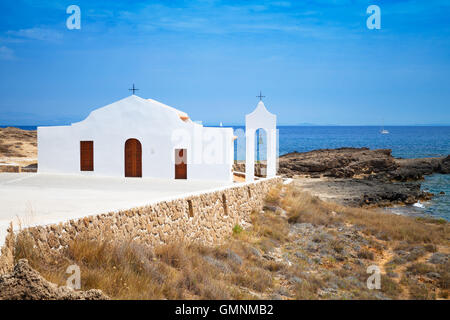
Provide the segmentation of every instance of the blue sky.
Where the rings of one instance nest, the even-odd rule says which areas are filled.
[[[262,90],[267,108],[277,114],[279,124],[292,125],[303,123],[353,125],[378,125],[384,120],[384,124],[450,124],[450,0],[406,0],[388,1],[340,0],[218,1],[213,0],[193,1],[45,1],[17,0],[0,2],[0,125],[66,124],[81,120],[93,110],[129,95],[128,89],[134,82],[140,90],[136,94],[145,98],[152,98],[188,112],[192,119],[208,124],[242,124],[246,113],[252,111],[258,100],[255,96]],[[66,25],[66,8],[73,3],[81,7],[81,30],[67,30]],[[366,26],[367,6],[377,4],[381,10],[381,30],[369,30]]]

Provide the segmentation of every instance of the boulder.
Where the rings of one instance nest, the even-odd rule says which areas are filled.
[[[30,267],[26,259],[21,259],[15,266],[13,272],[0,276],[0,300],[103,300],[110,299],[99,290],[77,291],[65,286],[59,287],[55,284],[51,283],[46,280],[36,271]]]

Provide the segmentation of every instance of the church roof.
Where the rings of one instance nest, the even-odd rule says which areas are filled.
[[[176,112],[181,120],[185,121],[189,119],[189,118],[188,114],[182,111],[170,106],[164,104],[155,100],[151,99],[146,99],[151,102],[159,105],[170,109]]]
[[[136,95],[131,95],[127,97],[100,108],[93,110],[88,116],[88,117],[81,121],[76,123],[72,123],[72,125],[78,125],[87,121],[95,121],[93,122],[102,121],[110,121],[114,118],[122,118],[127,117],[128,119],[132,113],[136,117],[150,117],[160,123],[166,123],[175,119],[177,121],[181,120],[186,123],[191,121],[187,113],[184,112],[155,100],[142,98]],[[165,112],[154,112],[159,111],[167,111]]]

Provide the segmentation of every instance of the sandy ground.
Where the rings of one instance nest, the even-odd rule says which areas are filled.
[[[17,229],[20,224],[24,227],[39,224],[55,223],[85,216],[141,206],[167,199],[177,198],[183,195],[198,193],[232,185],[222,181],[204,181],[170,180],[150,178],[135,179],[131,178],[94,177],[78,175],[58,175],[27,173],[0,173],[0,245],[3,243],[8,225],[12,220]]]
[[[313,195],[316,196],[325,201],[336,202],[336,203],[345,204],[347,200],[351,197],[351,192],[342,188],[332,185],[338,179],[334,178],[325,178],[327,177],[315,178],[303,177],[297,176],[294,180],[295,185],[299,186],[305,191],[307,191]]]
[[[13,165],[26,166],[32,164],[37,163],[37,131],[29,131],[11,127],[9,128],[0,128],[0,165]]]

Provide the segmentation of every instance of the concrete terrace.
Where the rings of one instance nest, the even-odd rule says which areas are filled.
[[[21,173],[0,173],[0,247],[3,243],[9,223],[13,221],[16,230],[20,224],[23,227],[60,222],[91,215],[142,206],[156,202],[180,197],[184,195],[200,193],[237,184],[215,181],[175,180],[150,178],[132,178],[94,177],[82,175],[68,175]]]

